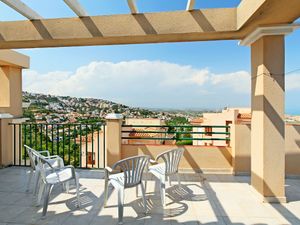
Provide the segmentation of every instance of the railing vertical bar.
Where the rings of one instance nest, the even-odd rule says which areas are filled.
[[[40,133],[40,150],[43,150],[42,143],[43,127],[43,124],[40,124],[40,130],[41,128]]]
[[[71,137],[70,130],[71,128],[69,123],[68,128],[68,141],[69,139],[68,146],[68,165],[70,165],[71,157],[70,159],[71,155],[70,157],[71,143]]]
[[[94,136],[93,138],[94,134],[94,128],[92,123],[91,127],[91,131],[92,135],[91,134],[92,148],[92,169],[94,166]]]
[[[63,131],[63,148],[62,152],[64,164],[65,162],[65,127],[63,123],[62,127]]]
[[[26,132],[27,127],[25,123],[24,126],[24,145],[27,145],[27,130]],[[25,162],[25,166],[27,166],[27,152],[24,148],[24,156]],[[23,130],[23,127],[22,128]]]
[[[99,133],[100,129],[100,125],[98,125],[97,128],[97,140],[98,138],[97,143],[97,160],[98,168],[100,168],[100,156],[99,158],[100,154],[100,131]]]
[[[51,124],[51,142],[52,146],[51,151],[53,156],[54,148],[54,132],[53,134],[54,130],[54,124]]]
[[[86,145],[86,153],[85,151],[86,155],[86,168],[88,168],[88,126],[86,123],[86,135],[85,133],[86,137],[86,141],[85,139]]]
[[[14,135],[13,139],[14,141],[13,140],[14,152],[14,165],[16,165],[16,126],[17,125],[13,124],[13,135]]]
[[[30,136],[30,147],[32,147],[32,124],[31,123],[29,128],[30,130],[30,134],[29,132]]]
[[[35,124],[35,148],[37,151],[37,128],[38,130],[37,124]]]
[[[46,128],[46,132],[45,136],[46,140],[46,150],[48,150],[48,124],[45,124]]]
[[[105,169],[106,165],[106,126],[105,124],[101,127],[103,127],[103,166]]]
[[[57,155],[61,155],[59,153],[59,141],[60,143],[59,136],[59,129],[60,127],[58,123],[56,128],[58,129],[56,129],[57,133],[56,137],[57,141]]]
[[[80,151],[79,156],[80,154],[79,161],[80,169],[82,166],[82,126],[80,123]]]
[[[22,137],[21,124],[18,124],[19,130],[19,165],[22,165],[22,161],[21,163],[22,157],[22,144],[21,146],[22,142]]]
[[[74,155],[74,161],[73,166],[76,167],[76,146],[77,148],[76,143],[76,125],[74,125],[73,135],[74,141],[73,147]]]

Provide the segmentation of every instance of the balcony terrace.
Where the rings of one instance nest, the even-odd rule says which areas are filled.
[[[128,189],[125,195],[124,224],[186,224],[190,225],[203,224],[209,225],[216,224],[233,224],[237,225],[256,224],[300,224],[300,179],[286,179],[286,193],[289,203],[283,204],[269,204],[260,202],[256,191],[250,184],[250,176],[235,176],[228,174],[215,174],[181,173],[182,187],[179,187],[174,181],[173,186],[167,188],[167,205],[164,210],[160,203],[158,188],[152,178],[147,189],[147,203],[148,213],[144,215],[141,197],[136,198],[135,189]],[[26,191],[27,168],[21,167],[11,167],[0,170],[0,225],[54,224],[73,225],[81,224],[90,225],[104,225],[117,224],[118,217],[117,210],[117,195],[115,189],[110,189],[107,209],[103,207],[104,180],[102,171],[82,170],[77,170],[80,175],[80,196],[81,208],[76,208],[75,190],[71,187],[70,194],[62,193],[59,186],[53,189],[46,219],[41,219],[42,207],[36,207],[32,193]],[[202,181],[201,176],[205,176],[206,180]]]

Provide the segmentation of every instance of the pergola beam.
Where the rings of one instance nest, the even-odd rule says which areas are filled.
[[[64,0],[64,1],[70,8],[78,17],[85,17],[89,16],[87,12],[83,7],[78,0]]]
[[[186,8],[187,11],[191,11],[194,10],[195,2],[195,0],[188,0]]]
[[[4,3],[22,15],[30,20],[38,20],[43,18],[36,12],[29,7],[21,1],[19,0],[0,0]]]
[[[127,2],[131,12],[131,14],[137,14],[138,12],[138,11],[135,0],[127,0]]]
[[[119,15],[96,16],[77,18],[44,19],[39,21],[15,21],[11,22],[7,21],[0,22],[0,48],[4,49],[13,48],[25,48],[44,47],[67,46],[102,45],[121,44],[128,44],[147,43],[170,42],[195,41],[210,40],[236,39],[240,36],[234,33],[236,30],[236,9],[232,8],[220,9],[216,9],[194,10],[190,12],[182,11],[137,14],[133,16],[129,14]]]
[[[275,25],[290,24],[300,17],[300,7],[299,0],[256,0],[244,1],[236,8],[213,8],[200,10],[184,11],[177,11],[153,13],[140,13],[133,15],[128,14],[84,17],[33,20],[31,21],[4,21],[0,22],[0,49],[28,48],[49,47],[100,45],[130,44],[151,43],[179,42],[220,40],[243,40],[256,29],[261,26],[270,27]]]

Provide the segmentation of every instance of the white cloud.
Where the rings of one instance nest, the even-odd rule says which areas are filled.
[[[92,62],[85,66],[79,67],[75,72],[65,71],[57,71],[44,74],[40,74],[36,71],[30,70],[24,72],[24,90],[34,92],[61,95],[67,95],[81,97],[95,97],[119,102],[130,105],[146,107],[187,107],[191,108],[212,107],[222,107],[229,104],[246,106],[249,105],[250,81],[250,75],[245,71],[240,71],[222,74],[214,74],[208,68],[201,69],[197,69],[190,66],[182,65],[167,62],[157,61],[138,60],[134,61],[126,61],[117,63],[107,62]]]
[[[300,90],[300,74],[290,74],[292,75],[287,75],[286,78],[286,88],[288,91],[293,90]]]

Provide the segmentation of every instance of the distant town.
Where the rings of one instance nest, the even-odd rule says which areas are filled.
[[[108,113],[121,113],[126,118],[157,118],[162,120],[169,121],[175,118],[183,118],[189,121],[201,116],[205,112],[214,112],[207,110],[200,111],[192,110],[187,111],[183,110],[154,110],[131,107],[121,104],[106,100],[91,98],[80,98],[65,96],[59,96],[40,94],[35,93],[23,92],[23,103],[24,117],[29,118],[29,122],[42,123],[92,123],[103,122]]]
[[[169,110],[157,109],[153,110],[133,107],[126,106],[126,105],[106,100],[91,98],[79,98],[67,96],[58,96],[34,93],[23,92],[23,103],[24,117],[28,118],[28,122],[42,123],[46,123],[50,124],[55,123],[99,123],[104,121],[107,114],[112,113],[121,113],[126,118],[157,118],[167,122],[176,120],[180,123],[188,123],[198,118],[203,116],[203,113],[218,113],[222,111],[210,110]],[[284,120],[288,123],[300,123],[300,116],[290,115],[286,115]]]

